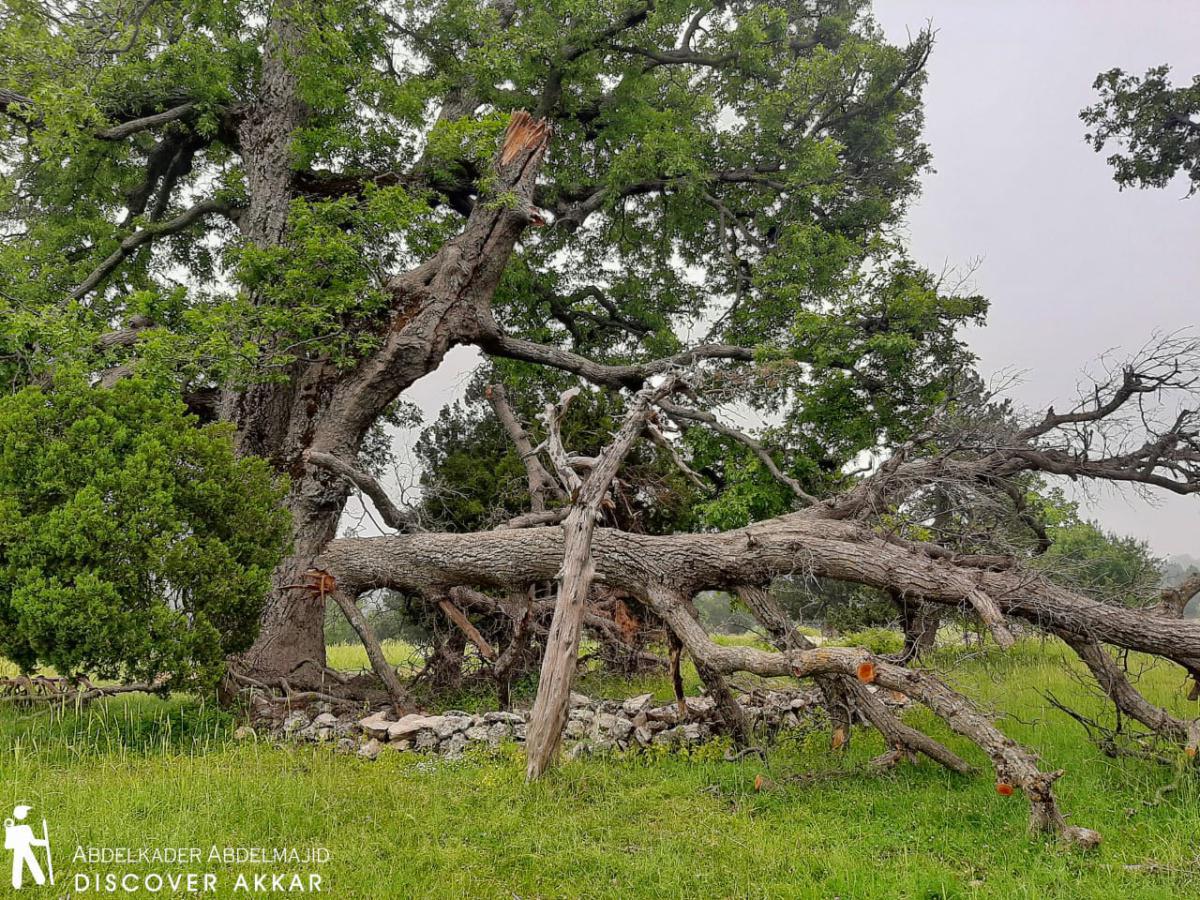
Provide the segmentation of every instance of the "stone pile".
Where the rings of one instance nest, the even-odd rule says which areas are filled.
[[[434,753],[450,758],[459,758],[468,747],[495,747],[506,741],[524,741],[528,711],[472,713],[452,710],[436,715],[412,714],[397,719],[389,710],[368,715],[335,715],[326,710],[313,717],[298,709],[290,713],[273,735],[278,739],[336,744],[337,748],[373,760],[385,749]],[[663,745],[682,746],[699,744],[721,733],[723,726],[713,700],[707,696],[687,697],[687,713],[682,717],[676,702],[656,705],[650,693],[622,700],[596,700],[573,693],[563,742],[568,756]],[[821,705],[813,692],[758,691],[738,698],[755,732],[767,734],[804,724]],[[237,738],[253,736],[251,729],[238,729]]]

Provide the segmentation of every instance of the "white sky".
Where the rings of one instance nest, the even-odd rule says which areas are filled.
[[[911,211],[908,230],[915,259],[934,270],[975,268],[972,286],[992,301],[988,325],[967,335],[986,375],[1019,372],[1023,380],[1010,392],[1021,405],[1036,408],[1071,402],[1081,374],[1105,352],[1135,351],[1157,332],[1195,327],[1200,319],[1200,196],[1184,201],[1184,184],[1161,191],[1118,190],[1102,157],[1085,144],[1078,110],[1094,101],[1091,84],[1097,73],[1117,66],[1138,73],[1153,65],[1170,62],[1179,81],[1200,72],[1200,3],[1195,0],[1004,0],[876,0],[876,16],[893,41],[931,21],[938,32],[926,94],[926,134],[937,171],[925,176],[923,196]],[[1106,488],[1076,495],[1106,528],[1147,539],[1158,554],[1200,553],[1200,498],[1158,497],[1153,507],[1132,493]],[[459,347],[439,370],[406,392],[431,418],[458,393],[478,357],[474,351]]]
[[[1108,350],[1136,351],[1156,332],[1197,326],[1200,316],[1200,196],[1184,201],[1184,183],[1160,191],[1118,190],[1103,157],[1084,143],[1079,110],[1095,100],[1091,84],[1097,73],[1116,67],[1138,73],[1161,62],[1170,64],[1177,84],[1200,72],[1200,3],[1193,0],[1004,0],[876,0],[876,16],[893,41],[931,21],[937,33],[926,94],[926,133],[937,173],[926,176],[923,196],[908,217],[912,252],[928,268],[979,266],[973,282],[992,303],[987,326],[968,335],[985,375],[1013,369],[1025,375],[1012,394],[1030,408],[1071,401],[1081,372]],[[1105,488],[1089,502],[1090,513],[1109,529],[1147,539],[1159,554],[1200,553],[1200,498],[1170,497],[1152,508],[1133,495]]]

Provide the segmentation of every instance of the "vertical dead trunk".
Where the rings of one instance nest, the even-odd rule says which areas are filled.
[[[546,413],[549,452],[564,485],[575,499],[564,525],[564,553],[557,600],[544,655],[537,695],[529,719],[526,746],[528,780],[539,778],[554,761],[561,742],[561,734],[567,717],[570,691],[577,665],[579,642],[587,598],[595,574],[591,552],[592,538],[601,503],[623,460],[640,434],[651,411],[651,404],[675,389],[673,377],[656,389],[643,389],[635,398],[621,427],[611,443],[603,449],[586,480],[581,480],[571,466],[559,432],[561,419],[575,391],[564,393],[557,408],[548,407]]]
[[[550,766],[558,750],[568,711],[569,696],[577,664],[579,642],[586,600],[594,574],[590,551],[596,511],[591,503],[573,508],[563,527],[565,535],[563,568],[555,611],[547,640],[536,699],[529,718],[526,746],[528,780],[537,779]]]

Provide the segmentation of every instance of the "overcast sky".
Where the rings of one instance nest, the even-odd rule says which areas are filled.
[[[1081,373],[1105,350],[1136,351],[1155,332],[1195,327],[1200,320],[1200,197],[1186,200],[1184,183],[1160,191],[1118,190],[1103,157],[1085,144],[1078,110],[1093,102],[1092,80],[1113,66],[1139,73],[1157,64],[1170,63],[1177,83],[1200,73],[1200,3],[1195,0],[1057,0],[986,2],[963,0],[876,0],[876,16],[893,41],[931,21],[937,33],[926,92],[926,133],[937,171],[925,177],[923,195],[910,214],[908,231],[914,257],[930,269],[965,268],[978,261],[973,283],[992,303],[987,325],[968,334],[985,374],[1014,369],[1025,374],[1011,393],[1025,406],[1070,402]],[[1090,504],[1093,515],[1111,529],[1147,539],[1160,554],[1200,553],[1200,499],[1172,497],[1151,508],[1132,495],[1105,489]]]
[[[936,171],[925,177],[923,195],[911,212],[908,229],[915,258],[933,270],[975,268],[972,284],[992,302],[988,325],[968,333],[985,375],[1019,371],[1023,378],[1010,392],[1023,407],[1068,406],[1082,373],[1106,352],[1135,351],[1156,333],[1195,326],[1200,317],[1200,197],[1184,201],[1185,185],[1158,191],[1118,190],[1103,159],[1084,143],[1078,111],[1093,101],[1092,81],[1098,72],[1117,66],[1136,73],[1166,61],[1180,80],[1200,71],[1200,4],[1197,0],[1105,2],[1101,0],[876,0],[876,16],[894,41],[931,20],[938,33],[926,95],[927,132]],[[1151,507],[1132,494],[1107,488],[1079,497],[1106,528],[1148,539],[1159,554],[1200,553],[1200,499],[1170,497]],[[442,367],[406,393],[432,417],[454,395],[477,358],[473,350],[457,348]]]

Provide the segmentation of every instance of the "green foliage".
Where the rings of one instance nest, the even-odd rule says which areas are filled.
[[[444,408],[437,421],[423,432],[415,448],[423,466],[423,516],[448,530],[465,531],[493,527],[511,517],[528,511],[527,475],[524,464],[484,396],[485,384],[498,375],[521,387],[507,391],[516,415],[536,446],[543,438],[538,418],[545,402],[555,398],[564,381],[519,368],[496,365],[482,369],[468,387],[464,400]],[[618,496],[615,508],[605,510],[608,524],[632,531],[663,534],[690,525],[699,493],[661,449],[642,441],[628,455],[614,488]],[[623,415],[620,399],[604,391],[584,391],[572,403],[562,427],[564,443],[572,453],[595,455],[611,438]],[[548,496],[550,508],[560,502]]]
[[[1097,523],[1080,519],[1075,504],[1065,500],[1057,491],[1042,501],[1048,526],[1047,531],[1052,543],[1047,552],[1035,560],[1051,577],[1079,591],[1102,601],[1126,605],[1144,605],[1153,600],[1161,579],[1162,561],[1153,555],[1146,541],[1106,531]]]
[[[776,579],[771,590],[795,621],[816,623],[835,632],[860,632],[895,623],[898,617],[897,606],[881,591],[865,586],[821,578],[792,577]]]
[[[835,640],[828,642],[830,646],[849,647],[860,647],[865,648],[878,655],[891,655],[898,654],[903,649],[904,639],[900,632],[885,628],[876,627],[859,630],[844,632]]]
[[[1190,180],[1189,196],[1200,186],[1200,76],[1194,76],[1190,85],[1174,86],[1170,80],[1170,66],[1162,65],[1150,69],[1142,76],[1131,75],[1118,68],[1098,75],[1093,85],[1100,98],[1097,103],[1083,110],[1079,116],[1092,130],[1085,137],[1098,153],[1113,142],[1123,149],[1108,156],[1106,161],[1113,167],[1114,179],[1121,187],[1163,188],[1180,172]]]
[[[49,391],[31,387],[0,401],[0,653],[28,670],[44,664],[62,673],[147,681],[164,676],[168,686],[212,687],[221,672],[225,656],[248,648],[272,571],[286,547],[291,519],[280,507],[282,491],[261,459],[235,459],[227,426],[198,427],[178,400],[165,397],[142,380],[126,380],[107,391],[64,377]]]
[[[331,860],[319,868],[326,896],[362,900],[406,894],[421,896],[621,897],[974,898],[981,900],[1066,897],[1160,900],[1196,894],[1195,835],[1200,826],[1200,786],[1196,777],[1144,759],[1104,756],[1047,698],[1048,693],[1082,714],[1112,723],[1111,704],[1087,686],[1081,664],[1061,644],[1022,642],[1016,651],[983,658],[976,647],[938,652],[939,669],[952,673],[953,683],[996,713],[1001,730],[1038,752],[1045,767],[1066,770],[1054,788],[1072,822],[1102,831],[1105,846],[1094,854],[1072,852],[1027,830],[1028,804],[1019,797],[1002,798],[988,775],[956,776],[925,760],[881,773],[868,762],[888,749],[877,733],[863,727],[843,754],[829,754],[827,731],[798,741],[786,733],[764,761],[753,754],[731,763],[718,755],[602,756],[565,762],[553,777],[527,785],[519,747],[453,762],[419,754],[387,752],[372,764],[321,746],[277,746],[266,740],[233,741],[234,726],[192,700],[120,699],[57,715],[27,716],[0,705],[0,780],[13,797],[47,811],[54,846],[141,846],[149,832],[164,846],[207,846],[229,835],[269,835],[278,846],[327,846]],[[1192,715],[1172,666],[1130,660],[1149,699],[1179,715]],[[986,757],[920,709],[904,716],[986,771]],[[661,702],[671,701],[670,679],[661,676],[610,696],[653,690]],[[753,789],[760,773],[774,784],[767,790]],[[149,863],[128,867],[141,875],[154,869]],[[687,671],[689,693],[699,689],[694,674]]]

